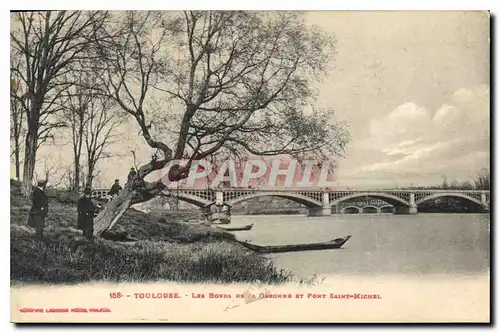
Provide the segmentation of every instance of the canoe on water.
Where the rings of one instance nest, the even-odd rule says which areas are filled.
[[[351,237],[351,235],[345,237],[336,239],[328,242],[303,244],[289,245],[266,246],[262,246],[251,244],[247,242],[237,241],[237,242],[246,247],[258,253],[278,253],[282,252],[303,251],[319,250],[334,249],[338,249],[342,247]]]
[[[217,227],[226,231],[245,231],[250,230],[253,226],[253,224],[248,224],[250,225],[247,225],[239,227],[223,227],[217,226]]]

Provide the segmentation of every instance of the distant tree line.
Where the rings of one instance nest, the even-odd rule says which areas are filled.
[[[418,212],[421,213],[479,213],[483,212],[483,208],[465,199],[460,199],[452,197],[443,197],[435,200],[431,200],[421,203],[418,207]]]
[[[453,197],[444,197],[432,200],[421,203],[418,208],[419,212],[443,212],[466,213],[477,213],[482,212],[482,208],[476,204],[465,199],[461,199]],[[441,184],[435,186],[419,187],[410,187],[409,189],[444,190],[490,190],[490,173],[488,169],[483,169],[474,174],[470,181],[458,182],[456,181],[448,182],[445,176]]]
[[[455,180],[449,183],[447,177],[443,177],[443,181],[441,184],[428,186],[410,186],[403,189],[428,190],[444,190],[442,189],[451,190],[490,190],[490,173],[489,169],[483,169],[478,172],[474,174],[470,180],[468,181],[459,182]]]

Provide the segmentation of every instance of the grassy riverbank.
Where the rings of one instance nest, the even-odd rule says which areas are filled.
[[[171,217],[145,213],[133,210],[127,211],[114,230],[125,233],[139,241],[130,243],[99,239],[89,242],[83,238],[80,231],[76,229],[76,206],[72,203],[62,203],[54,199],[50,201],[48,221],[43,243],[38,243],[34,238],[34,230],[26,226],[30,203],[20,195],[18,184],[11,182],[11,282],[46,283],[74,283],[92,281],[106,281],[121,282],[166,280],[181,282],[247,282],[280,283],[290,281],[292,276],[287,272],[278,270],[271,261],[260,255],[250,252],[233,241],[234,235],[207,226],[193,225],[177,222],[181,217]],[[160,222],[162,216],[166,220]]]

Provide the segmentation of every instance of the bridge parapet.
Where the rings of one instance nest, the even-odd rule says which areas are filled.
[[[223,198],[224,202],[230,202],[241,197],[246,196],[253,195],[256,193],[258,193],[258,191],[254,190],[241,190],[229,191],[223,190]]]
[[[216,193],[214,190],[196,189],[190,190],[186,190],[182,189],[184,190],[171,190],[167,192],[169,194],[175,197],[176,193],[176,192],[202,198],[204,200],[212,202],[216,200]]]
[[[231,189],[227,188],[215,189],[192,189],[180,188],[164,191],[169,195],[201,207],[214,202],[223,202],[229,205],[263,196],[275,196],[289,199],[305,205],[314,211],[312,215],[331,215],[331,208],[338,205],[342,202],[358,198],[368,197],[386,202],[396,208],[396,212],[403,213],[416,213],[418,205],[425,201],[445,197],[456,197],[466,199],[480,205],[489,210],[490,191],[476,190],[374,190],[304,190],[282,189]],[[91,197],[104,199],[109,198],[109,189],[94,189]]]
[[[92,198],[101,199],[107,199],[110,197],[108,193],[109,193],[109,190],[107,189],[98,189],[96,190],[92,190],[91,196]]]

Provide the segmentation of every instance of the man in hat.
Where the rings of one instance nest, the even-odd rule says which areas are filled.
[[[122,188],[119,183],[119,180],[117,179],[115,179],[114,183],[111,188],[108,194],[112,196],[117,195],[122,189]]]
[[[45,189],[47,182],[44,180],[39,180],[37,183],[37,187],[34,188],[31,195],[32,206],[29,214],[28,223],[29,226],[35,228],[36,232],[36,236],[40,242],[43,240],[43,231],[45,224],[45,219],[48,213],[48,199],[45,193]]]
[[[127,178],[128,181],[134,178],[137,174],[136,170],[134,170],[136,169],[132,167],[130,170],[130,171]]]
[[[91,196],[91,188],[85,188],[84,192],[84,196],[79,199],[78,204],[78,229],[82,230],[85,237],[89,240],[93,238],[94,224],[94,217],[97,212],[97,208],[92,201]]]

